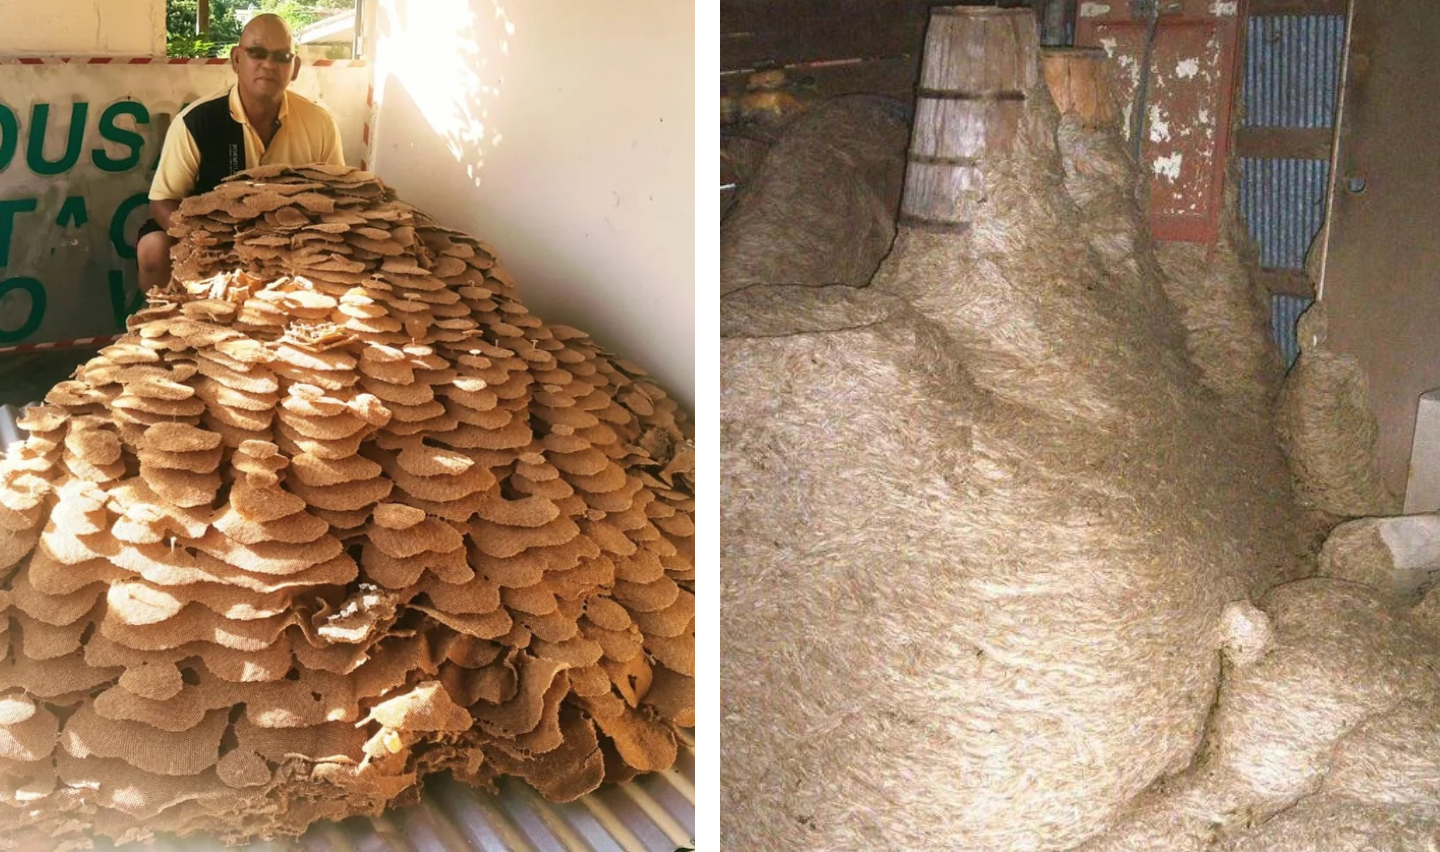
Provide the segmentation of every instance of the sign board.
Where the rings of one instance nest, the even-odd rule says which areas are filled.
[[[225,60],[77,59],[0,59],[0,347],[112,335],[124,329],[124,317],[139,305],[134,245],[139,226],[149,217],[148,193],[169,121],[188,103],[233,85],[235,75]],[[363,62],[337,61],[306,66],[290,89],[326,106],[338,119],[347,164],[363,166],[369,137],[371,69]]]

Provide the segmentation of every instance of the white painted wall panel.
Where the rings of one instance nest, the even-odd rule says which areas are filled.
[[[0,55],[161,56],[165,54],[165,0],[3,0],[0,4]]]
[[[689,3],[661,0],[515,2],[504,0],[378,0],[374,38],[378,111],[372,168],[403,197],[449,225],[491,242],[517,279],[523,299],[541,318],[582,328],[608,349],[645,367],[686,407],[694,402],[694,6]]]

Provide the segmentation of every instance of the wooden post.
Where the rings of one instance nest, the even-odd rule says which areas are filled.
[[[1036,20],[1030,8],[1011,8],[952,6],[932,8],[926,38],[900,216],[905,224],[953,229],[965,226],[985,196],[980,164],[990,157],[1007,153],[1013,146],[1026,95],[1038,79],[1038,37]]]
[[[203,36],[208,34],[210,27],[210,7],[209,0],[198,0],[197,5],[197,35]]]
[[[1073,114],[1078,116],[1085,127],[1098,128],[1116,122],[1120,115],[1118,102],[1114,96],[1108,64],[1110,60],[1104,49],[1070,48],[1047,48],[1042,51],[1041,58],[1042,73],[1057,107],[1062,115]]]

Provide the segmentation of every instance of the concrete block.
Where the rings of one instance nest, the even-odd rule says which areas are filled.
[[[1440,388],[1422,394],[1418,404],[1403,511],[1407,514],[1440,511]]]

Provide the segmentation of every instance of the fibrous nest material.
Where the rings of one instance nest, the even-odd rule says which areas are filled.
[[[1400,511],[1401,501],[1387,491],[1381,479],[1377,459],[1378,427],[1370,403],[1367,379],[1356,358],[1329,347],[1325,303],[1317,300],[1300,318],[1297,331],[1302,353],[1286,377],[1277,402],[1277,424],[1282,445],[1292,469],[1297,497],[1303,506],[1336,520],[1351,517],[1390,515]]]
[[[722,221],[758,172],[771,143],[763,139],[737,135],[722,136],[720,153],[721,215]]]
[[[896,215],[904,169],[903,155],[908,135],[902,104],[887,98],[857,95],[828,100],[800,116],[768,151],[749,185],[740,193],[722,228],[720,249],[722,294],[757,284],[865,284],[894,240]]]
[[[636,367],[608,356],[581,332],[531,316],[490,248],[397,201],[374,176],[342,168],[255,169],[181,205],[174,281],[130,320],[130,332],[58,386],[21,421],[30,434],[0,464],[0,630],[0,803],[0,848],[84,847],[93,833],[125,842],[158,832],[210,832],[227,841],[300,832],[314,820],[375,813],[394,800],[415,797],[424,774],[445,770],[478,785],[518,775],[551,800],[572,800],[602,783],[669,766],[676,757],[676,728],[693,724],[693,453],[674,403]]]
[[[1240,240],[1236,221],[1231,217],[1214,245],[1175,242],[1156,244],[1156,255],[1164,274],[1159,278],[1171,302],[1175,305],[1188,332],[1187,345],[1190,359],[1200,368],[1203,383],[1230,405],[1248,411],[1266,411],[1273,405],[1281,374],[1280,358],[1268,337],[1265,321],[1267,306],[1257,298],[1261,290],[1252,283],[1253,262],[1247,263],[1236,243]]]
[[[1411,604],[1418,602],[1440,577],[1440,515],[1431,513],[1399,516],[1359,518],[1342,523],[1331,530],[1318,555],[1317,574],[1349,580],[1388,592],[1400,603]]]
[[[1270,408],[1279,387],[1280,363],[1266,329],[1265,292],[1252,279],[1256,253],[1236,216],[1236,193],[1228,184],[1222,226],[1215,244],[1150,241],[1143,212],[1145,183],[1135,181],[1135,166],[1120,134],[1091,127],[1085,121],[1068,116],[1061,120],[1056,135],[1067,192],[1077,207],[1085,239],[1115,282],[1129,282],[1126,298],[1150,309],[1173,313],[1183,327],[1186,356],[1199,371],[1202,383],[1227,407],[1251,417]],[[1156,306],[1155,299],[1170,303],[1168,309]]]
[[[1215,336],[1171,302],[1134,197],[1135,172],[1117,143],[1057,117],[1046,91],[1029,91],[1014,152],[980,160],[988,197],[965,231],[946,233],[903,226],[869,287],[787,277],[787,269],[722,300],[722,595],[723,831],[734,847],[833,850],[940,848],[1000,852],[1070,849],[1105,830],[1143,789],[1189,765],[1200,745],[1220,680],[1225,606],[1306,571],[1294,533],[1297,513],[1272,427],[1258,369],[1220,375],[1202,363]],[[1236,340],[1260,328],[1245,302],[1231,312]]]
[[[1082,852],[1316,852],[1338,850],[1397,852],[1433,848],[1440,837],[1440,681],[1433,662],[1440,648],[1432,596],[1414,610],[1398,606],[1389,590],[1330,578],[1311,578],[1276,586],[1252,608],[1258,641],[1237,654],[1229,641],[1224,648],[1228,664],[1211,720],[1209,740],[1194,765],[1139,797],[1110,831],[1082,847]]]

